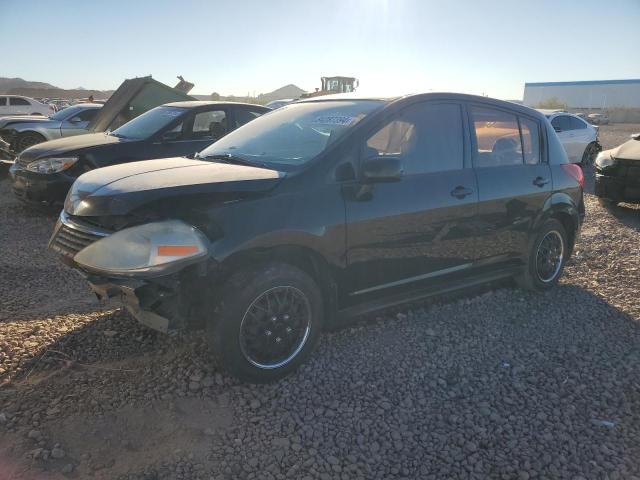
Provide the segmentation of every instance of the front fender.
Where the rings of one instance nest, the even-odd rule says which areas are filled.
[[[61,137],[60,131],[59,127],[55,128],[51,126],[45,127],[35,123],[33,124],[23,124],[15,125],[13,129],[16,135],[27,133],[36,133],[43,136],[47,140],[51,140],[56,139]]]

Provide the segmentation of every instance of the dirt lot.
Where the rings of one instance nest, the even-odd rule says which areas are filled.
[[[56,216],[25,208],[13,199],[6,179],[0,185],[0,479],[90,478],[105,479],[224,479],[493,478],[516,479],[551,478],[640,478],[640,208],[623,205],[611,213],[600,208],[592,196],[587,196],[587,221],[560,288],[544,294],[530,294],[508,286],[455,300],[408,307],[323,336],[317,352],[298,373],[276,384],[264,386],[241,385],[211,368],[201,336],[163,336],[141,327],[122,311],[101,311],[78,274],[62,266],[45,247]],[[618,145],[640,126],[602,126],[601,137],[605,148]]]

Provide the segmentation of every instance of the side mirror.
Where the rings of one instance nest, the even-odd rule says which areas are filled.
[[[75,116],[70,119],[69,122],[74,124],[83,122],[81,121],[83,120],[79,117]]]
[[[403,173],[401,160],[399,158],[390,156],[378,156],[365,159],[362,165],[362,177],[365,182],[370,183],[378,183],[399,181],[401,178]]]
[[[553,127],[555,132],[558,133],[562,132],[562,129],[559,127],[555,126]]]

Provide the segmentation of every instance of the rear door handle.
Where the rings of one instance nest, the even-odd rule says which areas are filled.
[[[462,199],[469,195],[471,195],[474,191],[470,189],[462,186],[458,186],[453,190],[451,192],[451,196],[456,197],[454,198]]]
[[[539,176],[533,180],[533,184],[541,188],[550,182],[550,180]]]

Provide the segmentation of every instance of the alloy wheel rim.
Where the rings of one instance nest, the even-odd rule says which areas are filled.
[[[564,254],[564,242],[560,233],[556,230],[552,230],[545,235],[540,242],[536,254],[536,272],[540,280],[544,283],[552,282],[557,276],[561,268]]]
[[[261,369],[273,369],[282,367],[292,361],[300,352],[306,343],[311,329],[311,307],[306,295],[298,289],[292,286],[278,286],[264,292],[254,299],[244,314],[240,327],[239,340],[242,353],[248,362]]]

